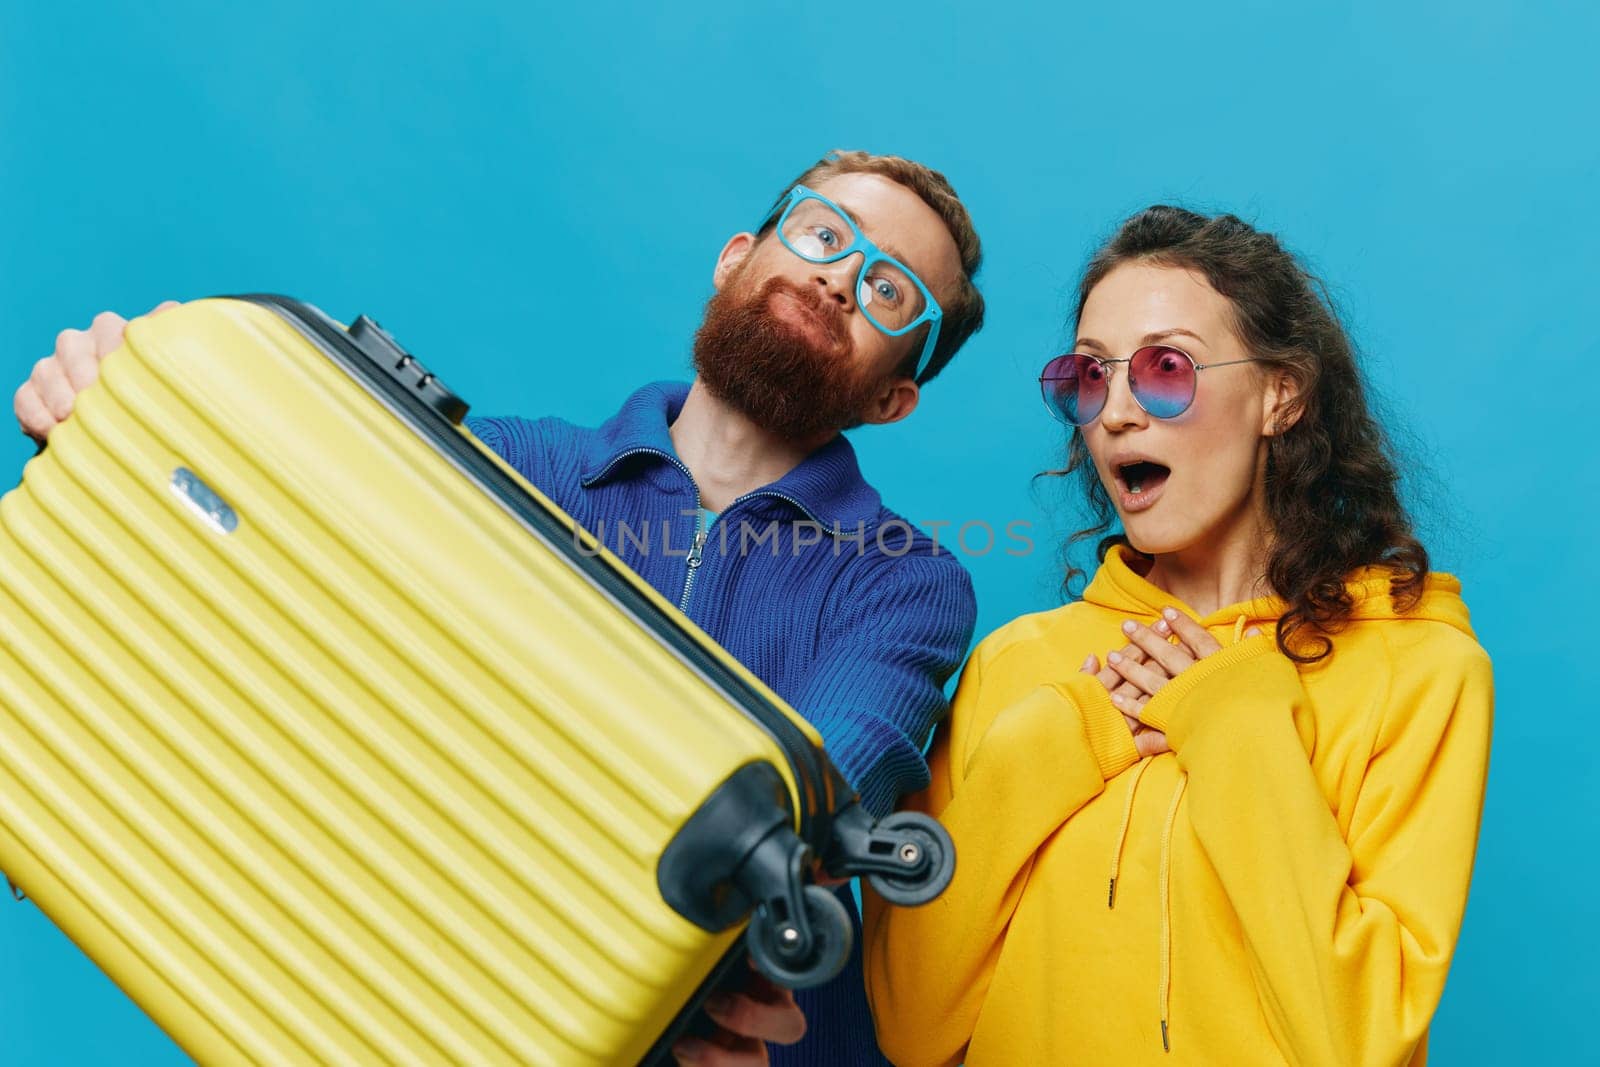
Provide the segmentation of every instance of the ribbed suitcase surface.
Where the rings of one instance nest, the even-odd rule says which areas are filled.
[[[781,748],[756,725],[730,720],[726,695],[566,562],[269,309],[217,299],[134,322],[97,384],[0,506],[0,866],[194,1057],[213,1063],[631,1063],[643,1055],[734,937],[707,934],[666,907],[656,884],[656,861],[677,828],[737,766],[767,760],[795,787]]]

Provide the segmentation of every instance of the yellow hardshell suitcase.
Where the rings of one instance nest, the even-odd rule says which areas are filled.
[[[908,813],[875,824],[858,808],[810,725],[466,431],[464,404],[364,316],[346,330],[308,304],[257,296],[204,300],[129,324],[125,342],[0,507],[0,868],[190,1054],[204,1063],[624,1064],[660,1058],[719,975],[748,951],[771,977],[797,987],[830,978],[848,954],[850,929],[838,900],[811,882],[815,856],[834,874],[864,873],[894,901],[928,900],[947,884],[955,857],[938,826]]]

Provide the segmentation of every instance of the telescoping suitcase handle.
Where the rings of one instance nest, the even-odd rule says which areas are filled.
[[[413,356],[402,348],[386,330],[366,315],[362,315],[348,328],[347,333],[365,355],[381,368],[394,380],[418,396],[433,410],[452,424],[459,424],[469,409],[468,403],[448,388]]]

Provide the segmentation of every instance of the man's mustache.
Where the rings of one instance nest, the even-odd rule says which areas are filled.
[[[752,302],[763,316],[770,316],[769,301],[772,296],[781,292],[797,300],[815,315],[829,338],[836,345],[844,345],[849,339],[844,310],[834,301],[824,300],[814,286],[798,287],[783,277],[775,276],[768,279],[756,294]]]

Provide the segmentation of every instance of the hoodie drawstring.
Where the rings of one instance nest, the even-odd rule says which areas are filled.
[[[1161,1032],[1164,1051],[1170,1052],[1169,1030],[1172,946],[1170,908],[1171,858],[1171,837],[1179,805],[1188,777],[1180,773],[1172,798],[1162,835],[1160,861],[1161,959]]]
[[[1125,800],[1121,824],[1114,847],[1110,870],[1108,896],[1108,908],[1114,908],[1116,885],[1122,851],[1130,824],[1135,795],[1140,779],[1153,761],[1149,758],[1140,760],[1130,781]]]
[[[1170,1037],[1169,1033],[1172,944],[1170,912],[1171,852],[1171,837],[1177,811],[1188,776],[1179,774],[1161,837],[1159,885],[1160,899],[1160,1026],[1164,1051],[1170,1051]],[[1126,792],[1121,823],[1114,846],[1108,885],[1108,908],[1114,909],[1120,861],[1129,828],[1137,789],[1143,776],[1154,760],[1147,757],[1136,766]]]
[[[1171,920],[1171,841],[1177,813],[1187,782],[1187,774],[1179,773],[1161,836],[1159,869],[1160,923],[1160,1026],[1163,1050],[1170,1053],[1171,984],[1174,949]],[[1109,909],[1114,909],[1120,863],[1130,825],[1137,789],[1141,779],[1154,760],[1147,757],[1139,761],[1130,780],[1125,797],[1121,821],[1114,845],[1110,867],[1107,904]],[[1233,627],[1233,644],[1241,643],[1249,617],[1241,612]]]

